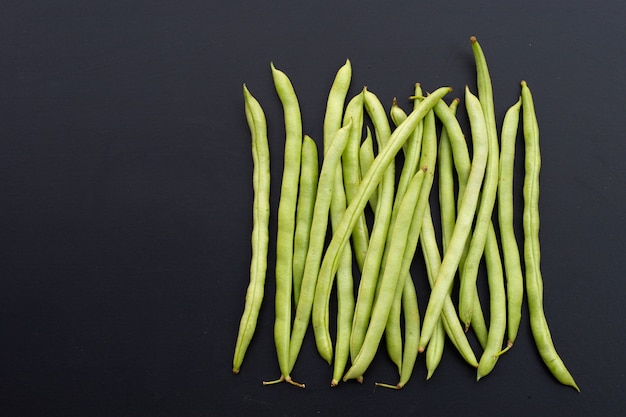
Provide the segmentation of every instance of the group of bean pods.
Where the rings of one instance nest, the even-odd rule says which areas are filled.
[[[543,308],[543,287],[539,261],[539,132],[531,92],[525,81],[521,82],[521,98],[507,110],[498,136],[490,75],[483,51],[475,37],[470,37],[477,75],[477,95],[465,88],[465,104],[471,133],[465,136],[455,114],[460,100],[446,104],[443,99],[452,89],[444,86],[424,95],[418,83],[411,98],[415,106],[407,115],[394,100],[389,117],[377,96],[365,88],[346,103],[353,70],[348,59],[338,71],[329,93],[323,128],[323,155],[319,159],[316,141],[303,134],[299,103],[289,78],[271,64],[272,77],[284,111],[285,132],[284,161],[277,221],[275,281],[275,314],[274,335],[280,378],[263,384],[285,382],[305,387],[291,378],[306,332],[311,324],[320,356],[333,366],[332,386],[351,379],[362,380],[382,341],[400,376],[396,385],[377,384],[400,389],[410,380],[418,353],[424,352],[429,379],[441,361],[446,336],[470,366],[477,368],[477,380],[491,372],[500,356],[513,346],[520,323],[525,285],[530,327],[541,358],[558,382],[580,390],[554,348]],[[244,85],[245,112],[252,138],[254,203],[250,277],[233,360],[233,373],[238,373],[255,330],[264,294],[269,240],[270,194],[269,150],[266,117],[260,104]],[[523,217],[523,264],[514,230],[513,201],[513,174],[520,115],[523,123],[524,152]],[[411,266],[419,245],[423,254],[430,291],[423,321],[420,316]],[[478,268],[484,258],[489,296],[489,325],[484,319],[477,288]],[[431,190],[437,177],[442,250],[438,244],[430,204]],[[330,298],[334,287],[337,299],[336,336],[333,344],[330,332]],[[477,359],[466,333],[470,327],[483,350]],[[457,307],[452,300],[452,288],[456,276],[459,280]],[[353,261],[358,265],[359,281],[353,277]],[[492,220],[497,206],[497,232]],[[374,130],[365,125],[366,115]],[[472,157],[467,143],[471,137]]]

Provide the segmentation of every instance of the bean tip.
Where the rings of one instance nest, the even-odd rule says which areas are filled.
[[[232,370],[233,374],[237,375],[240,371],[240,369],[238,368],[233,368]]]
[[[522,80],[520,84],[521,84],[522,87],[526,87],[527,85],[527,84],[525,80]]]
[[[470,39],[471,43],[476,43],[477,41],[477,40],[476,36],[471,36]]]
[[[418,348],[418,352],[421,353],[423,353],[425,351],[425,347],[423,346],[419,346]]]
[[[332,379],[330,385],[332,387],[336,387],[339,383],[340,382],[336,379]]]

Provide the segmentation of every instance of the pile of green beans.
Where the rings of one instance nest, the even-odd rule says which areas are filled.
[[[531,331],[540,356],[557,381],[580,390],[556,351],[544,312],[543,284],[539,262],[539,130],[531,92],[524,80],[517,101],[508,108],[498,133],[491,78],[483,50],[475,37],[470,38],[476,69],[477,94],[465,87],[464,104],[470,128],[465,133],[456,114],[462,100],[443,101],[452,89],[444,86],[423,94],[421,84],[414,86],[412,111],[406,113],[394,98],[388,112],[375,93],[365,88],[350,97],[352,67],[349,59],[337,72],[329,92],[323,124],[323,148],[318,152],[317,141],[304,134],[298,98],[289,77],[271,64],[273,81],[285,115],[284,162],[277,214],[274,337],[279,376],[263,384],[285,382],[305,388],[291,377],[308,331],[312,328],[319,356],[333,367],[330,386],[354,379],[362,383],[379,349],[384,348],[398,372],[398,383],[375,383],[380,386],[401,389],[409,382],[419,353],[426,352],[427,379],[432,378],[441,360],[447,337],[466,363],[476,369],[476,381],[490,374],[503,354],[511,350],[518,335],[523,315],[524,286]],[[270,157],[267,124],[261,105],[244,84],[245,113],[252,139],[254,205],[250,277],[233,358],[233,372],[238,374],[254,334],[264,296],[270,229]],[[515,234],[514,189],[515,142],[519,135],[525,141],[522,228],[522,253]],[[416,282],[424,279],[431,291],[426,294],[418,294]],[[477,281],[485,274],[487,287],[479,296]],[[421,252],[425,269],[420,271],[414,259]],[[439,205],[431,205],[434,190],[438,192]],[[336,338],[331,337],[331,323],[336,323]],[[331,311],[333,293],[336,298],[336,312]],[[484,260],[484,274],[478,272]]]

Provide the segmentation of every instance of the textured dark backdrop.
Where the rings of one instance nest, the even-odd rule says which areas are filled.
[[[382,415],[469,416],[520,415],[625,416],[624,260],[626,145],[623,124],[626,4],[617,0],[592,3],[579,0],[554,5],[546,1],[354,1],[173,1],[4,1],[0,15],[0,411],[5,416],[277,416]],[[526,79],[534,92],[542,136],[541,231],[546,312],[557,348],[582,389],[580,394],[555,382],[541,363],[532,342],[525,315],[516,347],[500,360],[493,373],[480,382],[449,345],[434,378],[426,383],[424,360],[420,355],[412,381],[400,392],[373,388],[373,380],[394,381],[396,375],[384,354],[378,356],[366,383],[328,387],[331,371],[318,356],[309,336],[293,376],[307,383],[305,391],[286,385],[263,387],[259,381],[279,375],[273,345],[273,249],[257,334],[239,376],[231,375],[231,359],[248,276],[252,202],[250,139],[244,116],[241,88],[244,81],[266,109],[271,136],[273,185],[278,186],[283,142],[282,112],[271,81],[270,60],[291,77],[301,102],[305,131],[320,141],[325,99],[335,71],[350,57],[354,72],[352,94],[367,84],[387,105],[395,95],[406,108],[415,81],[430,89],[449,84],[459,96],[466,84],[476,87],[469,35],[478,35],[491,68],[498,118],[517,99],[520,79]],[[273,229],[278,192],[273,188]]]

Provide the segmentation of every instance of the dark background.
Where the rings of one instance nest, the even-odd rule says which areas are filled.
[[[8,416],[201,416],[389,415],[466,416],[520,415],[625,416],[624,260],[626,145],[623,125],[626,54],[625,37],[626,5],[622,2],[473,1],[419,2],[413,1],[217,2],[183,0],[175,1],[3,1],[0,16],[0,414]],[[325,100],[336,70],[350,57],[354,72],[351,95],[366,84],[387,106],[396,95],[405,109],[415,81],[428,90],[450,84],[458,97],[467,83],[475,90],[475,72],[469,37],[478,36],[491,69],[499,124],[506,108],[518,98],[520,80],[527,80],[533,91],[542,135],[541,231],[546,313],[557,348],[583,392],[559,385],[539,361],[525,314],[516,346],[499,361],[493,373],[480,381],[449,344],[435,376],[427,383],[422,355],[407,387],[399,392],[373,387],[374,380],[395,381],[396,375],[383,350],[363,385],[351,383],[329,388],[331,371],[318,356],[310,334],[292,376],[308,385],[304,391],[288,385],[261,386],[261,380],[279,376],[272,335],[274,237],[272,233],[266,295],[255,336],[239,376],[231,375],[232,353],[248,280],[252,202],[250,138],[243,111],[242,82],[261,102],[268,116],[273,175],[272,230],[274,234],[283,145],[282,111],[271,80],[270,60],[290,76],[301,102],[305,131],[320,143]],[[427,295],[419,282],[422,310]]]

